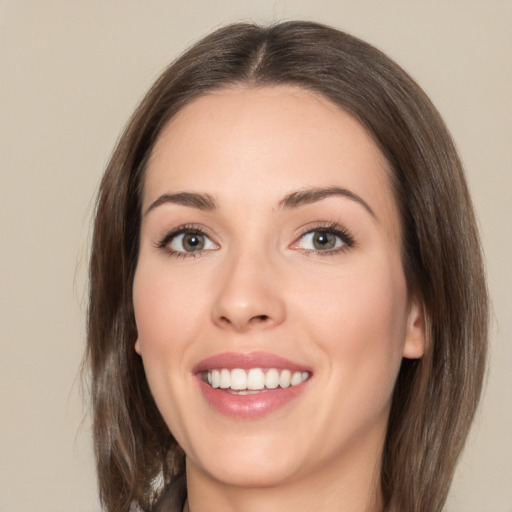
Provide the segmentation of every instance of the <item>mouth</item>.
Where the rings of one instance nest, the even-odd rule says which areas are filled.
[[[225,416],[241,419],[254,419],[262,417],[283,407],[301,394],[307,388],[312,376],[312,369],[305,366],[272,354],[264,353],[251,353],[247,354],[231,353],[225,353],[208,358],[199,363],[193,371],[196,376],[202,394],[207,403],[217,412]]]
[[[249,394],[254,394],[279,388],[284,389],[296,386],[306,381],[310,376],[310,372],[306,371],[294,371],[289,369],[271,368],[253,368],[249,369],[237,368],[232,369],[226,368],[205,371],[201,373],[202,380],[214,389],[224,390],[229,393],[235,393],[240,395]]]

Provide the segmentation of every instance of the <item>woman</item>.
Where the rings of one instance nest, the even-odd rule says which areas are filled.
[[[200,41],[165,71],[140,105],[121,138],[100,187],[91,257],[88,354],[92,375],[94,431],[101,499],[109,512],[128,511],[133,504],[143,510],[267,510],[440,511],[479,398],[485,363],[487,332],[487,300],[478,235],[461,164],[442,120],[423,92],[397,65],[368,44],[325,26],[303,22],[288,22],[268,28],[242,24],[225,27]]]

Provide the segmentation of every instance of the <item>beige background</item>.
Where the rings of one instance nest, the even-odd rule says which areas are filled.
[[[254,1],[216,0],[156,1],[0,0],[0,173],[0,239],[2,244],[0,266],[0,512],[98,512],[87,409],[81,404],[78,371],[84,344],[85,275],[92,199],[107,158],[130,112],[163,67],[188,45],[222,23],[244,19],[264,21],[298,17],[329,23],[363,38],[387,52],[417,79],[439,108],[451,130],[465,162],[482,229],[495,317],[492,335],[492,355],[486,395],[474,431],[459,468],[447,510],[455,512],[512,512],[512,327],[510,306],[512,239],[512,4],[511,0],[377,1],[350,0]]]

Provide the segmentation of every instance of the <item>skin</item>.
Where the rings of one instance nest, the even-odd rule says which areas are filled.
[[[389,181],[389,164],[360,124],[322,96],[289,86],[260,88],[229,88],[202,96],[183,108],[162,131],[150,159],[144,184],[140,252],[132,293],[139,336],[134,349],[141,355],[151,390],[161,413],[187,457],[188,506],[192,512],[239,511],[382,511],[379,467],[393,389],[402,358],[420,358],[424,349],[424,324],[421,305],[409,295],[401,262],[400,221]],[[266,351],[312,368],[312,375],[301,394],[271,414],[253,420],[223,416],[205,402],[192,369],[202,359],[222,352],[247,352]],[[208,236],[206,250],[187,254],[176,237],[163,248],[160,241],[182,224],[198,225]],[[295,191],[339,186],[362,200],[337,194],[285,209],[281,200]],[[304,234],[334,224],[349,233],[353,243],[334,238],[341,249],[318,250]],[[169,202],[153,205],[163,195],[185,192],[207,194],[217,203],[214,211]]]

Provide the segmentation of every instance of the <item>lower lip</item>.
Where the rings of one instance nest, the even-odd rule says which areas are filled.
[[[297,385],[286,388],[278,388],[258,393],[242,395],[229,393],[221,389],[212,387],[200,379],[198,379],[199,385],[202,393],[208,404],[220,413],[226,416],[243,419],[256,419],[267,415],[284,406],[298,396],[305,389],[305,382]]]

